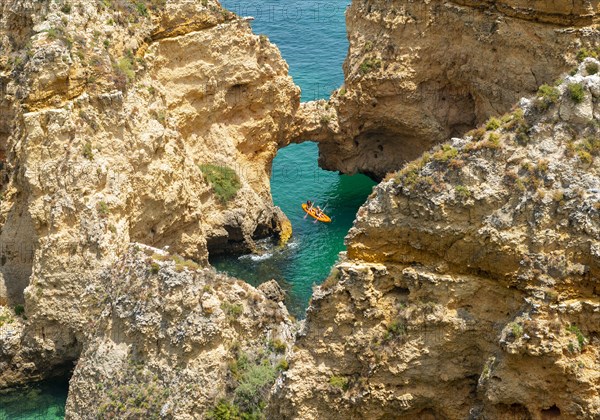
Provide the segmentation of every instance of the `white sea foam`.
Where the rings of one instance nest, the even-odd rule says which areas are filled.
[[[249,259],[256,262],[266,260],[272,257],[274,255],[270,252],[266,252],[268,253],[258,254],[250,254],[244,255],[239,257],[239,259]]]

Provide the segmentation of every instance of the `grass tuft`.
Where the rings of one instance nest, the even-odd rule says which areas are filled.
[[[199,165],[199,167],[206,179],[212,187],[213,191],[221,203],[225,204],[235,197],[241,186],[240,179],[233,169],[226,166],[220,166],[209,164]]]

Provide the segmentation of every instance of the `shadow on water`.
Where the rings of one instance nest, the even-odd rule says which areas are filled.
[[[274,278],[287,291],[288,299],[286,303],[291,313],[298,317],[303,317],[311,295],[313,284],[319,284],[326,278],[337,259],[339,252],[344,250],[344,239],[354,220],[357,210],[364,202],[375,183],[363,175],[347,176],[319,169],[317,163],[318,152],[316,143],[309,142],[289,146],[279,152],[274,162],[271,183],[274,203],[281,207],[293,224],[294,234],[288,245],[282,248],[267,242],[260,243],[261,253],[239,257],[214,257],[210,262],[219,270],[243,279],[255,286]],[[332,217],[332,224],[317,223],[302,210],[301,203],[309,199],[325,208],[325,212]]]
[[[64,419],[65,415],[65,408],[67,397],[70,375],[48,379],[37,383],[30,384],[19,388],[0,392],[0,420],[51,420]]]

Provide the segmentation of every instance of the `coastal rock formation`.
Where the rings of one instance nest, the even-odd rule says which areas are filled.
[[[587,57],[575,75],[566,77],[560,86],[543,86],[535,98],[521,101],[520,106],[501,118],[492,118],[481,128],[434,149],[383,181],[361,209],[347,238],[348,252],[313,297],[305,325],[296,343],[295,353],[270,405],[271,418],[333,419],[436,418],[544,419],[552,417],[594,419],[600,417],[599,379],[600,364],[600,61]]]
[[[286,352],[291,351],[285,343],[291,341],[295,329],[284,306],[268,299],[258,290],[241,281],[218,274],[211,268],[200,268],[188,261],[180,260],[158,250],[138,245],[133,247],[112,269],[102,274],[100,284],[86,289],[86,298],[95,300],[101,308],[101,315],[89,328],[96,332],[86,345],[70,383],[67,419],[156,417],[184,419],[201,418],[229,398],[249,412],[258,409],[276,377],[278,366],[284,366]]]
[[[132,2],[87,0],[72,2],[6,1],[0,7],[0,156],[2,160],[0,216],[0,305],[6,305],[14,322],[1,328],[0,387],[41,377],[58,364],[78,358],[91,310],[82,299],[83,291],[134,242],[155,246],[206,265],[209,253],[250,250],[254,239],[278,234],[286,219],[282,212],[273,205],[269,185],[272,158],[283,144],[299,103],[299,90],[288,75],[288,68],[277,50],[266,38],[253,35],[248,23],[223,9],[217,2],[146,1]],[[14,316],[13,307],[24,303],[27,320]],[[3,347],[6,342],[20,341],[20,346]]]
[[[320,167],[350,174],[362,172],[378,180],[447,138],[463,134],[492,116],[507,112],[521,97],[534,93],[541,84],[550,83],[576,64],[574,53],[586,45],[598,45],[598,2],[585,0],[567,1],[449,1],[435,0],[426,2],[369,0],[353,1],[347,12],[347,23],[350,48],[344,67],[345,83],[326,104],[303,104],[297,118],[294,135],[295,141],[311,139],[319,141]]]

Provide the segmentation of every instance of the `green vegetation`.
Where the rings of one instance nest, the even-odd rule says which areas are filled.
[[[485,135],[485,131],[486,132],[484,128],[480,127],[480,128],[472,130],[465,134],[467,135],[465,136],[472,137],[472,140],[476,142],[482,140]]]
[[[126,77],[128,82],[134,81],[135,75],[133,60],[131,57],[123,57],[117,62],[116,67],[116,71],[119,72]]]
[[[348,378],[341,376],[331,376],[329,379],[329,383],[332,387],[344,390],[347,390],[349,386],[349,382]]]
[[[441,162],[447,162],[455,158],[458,154],[458,150],[448,144],[443,144],[439,150],[433,154],[433,160]]]
[[[141,1],[135,3],[136,8],[139,14],[144,17],[148,17],[149,16],[147,7],[145,3]]]
[[[396,320],[391,323],[387,326],[386,331],[383,338],[384,342],[390,341],[395,338],[401,337],[405,335],[407,331],[406,326],[404,323]]]
[[[46,31],[48,40],[55,40],[58,38],[59,32],[56,28],[51,28]]]
[[[570,97],[573,101],[574,102],[578,104],[582,102],[585,98],[585,93],[584,88],[581,84],[577,83],[572,83],[568,85],[568,90]]]
[[[582,48],[578,51],[577,55],[577,59],[579,62],[583,62],[586,58],[590,57],[594,58],[598,58],[599,55],[598,50],[594,50],[587,48]]]
[[[179,272],[183,271],[186,267],[192,271],[196,270],[200,268],[200,265],[193,261],[189,259],[184,258],[177,254],[173,254],[172,258],[175,263],[175,269],[178,273]]]
[[[98,418],[118,418],[123,419],[146,418],[150,419],[157,418],[160,411],[169,396],[169,390],[161,385],[158,381],[158,377],[154,375],[142,365],[130,361],[130,363],[124,374],[117,379],[113,377],[109,379],[111,382],[107,384],[100,384],[99,390],[107,389],[103,396],[104,397],[98,408]]]
[[[456,197],[464,201],[470,198],[472,194],[468,187],[460,185],[457,185],[455,188]]]
[[[497,129],[500,128],[501,124],[501,121],[494,117],[491,117],[487,122],[485,127],[487,131],[492,131]]]
[[[588,342],[587,338],[585,337],[579,328],[574,323],[567,328],[567,331],[571,333],[576,335],[579,346],[579,348],[581,351]]]
[[[402,170],[397,173],[395,177],[395,181],[399,183],[404,183],[407,187],[412,187],[422,183],[426,179],[420,173],[426,164],[430,162],[431,158],[430,154],[426,152],[421,157],[419,160],[416,160],[406,165]]]
[[[70,14],[72,9],[72,7],[70,3],[66,2],[61,6],[60,11],[65,14]]]
[[[377,70],[381,68],[382,64],[381,60],[376,58],[366,58],[361,64],[359,68],[360,73],[364,75],[365,75],[375,70]]]
[[[545,84],[538,89],[538,93],[534,105],[539,111],[544,111],[550,108],[553,104],[557,103],[560,98],[560,91],[556,87]]]
[[[600,155],[600,137],[588,137],[577,145],[577,149],[587,152],[592,156],[596,156]]]
[[[577,155],[581,162],[587,165],[591,165],[593,162],[593,156],[588,152],[584,150],[577,150]]]
[[[276,367],[276,369],[280,371],[284,371],[288,369],[289,368],[289,364],[287,360],[284,358],[282,358],[279,362]]]
[[[287,347],[285,343],[281,340],[276,338],[276,339],[271,340],[269,343],[269,347],[272,351],[276,353],[281,354],[285,353]]]
[[[242,418],[240,415],[239,409],[232,403],[222,398],[213,409],[208,412],[207,417],[208,419],[221,420],[238,420]]]
[[[21,304],[19,304],[14,307],[14,311],[17,316],[20,316],[24,314],[25,310],[24,306]]]
[[[515,322],[512,323],[508,325],[510,325],[510,330],[513,336],[518,339],[518,338],[522,337],[524,332],[523,327],[523,326]]]
[[[154,262],[152,262],[150,266],[150,270],[152,274],[158,274],[158,273],[160,269],[160,265],[158,263]]]
[[[215,194],[221,203],[225,204],[235,197],[241,186],[240,179],[233,169],[226,166],[220,166],[209,164],[205,164],[199,166],[203,174],[211,186]]]
[[[224,302],[221,304],[221,308],[226,315],[227,319],[231,322],[236,321],[241,314],[242,316],[243,310],[243,306],[240,304],[232,304],[228,302]]]
[[[1,327],[7,324],[11,324],[15,321],[14,320],[9,314],[5,315],[0,315],[0,327]]]
[[[500,135],[496,133],[490,133],[487,140],[482,144],[482,146],[490,149],[498,149],[502,147],[500,139]]]
[[[106,202],[102,201],[100,201],[96,206],[98,214],[102,217],[104,217],[108,216],[109,212],[109,208]]]
[[[265,401],[266,395],[277,376],[277,370],[268,363],[262,364],[254,364],[248,367],[242,374],[237,387],[234,392],[234,402],[245,412],[254,413],[258,414],[263,410],[266,405]]]
[[[94,158],[94,155],[92,150],[92,146],[91,142],[87,141],[83,146],[83,155],[86,159],[91,160],[95,159]]]
[[[180,272],[187,268],[192,271],[199,269],[201,266],[192,260],[183,257],[178,254],[168,255],[164,255],[156,253],[152,255],[152,260],[163,261],[173,261],[175,264],[175,271]]]
[[[598,64],[593,62],[588,62],[585,67],[588,74],[589,75],[594,75],[598,73],[600,69],[599,68]]]
[[[277,376],[278,372],[277,368],[273,366],[268,359],[261,356],[253,358],[246,353],[241,353],[237,357],[229,366],[231,382],[230,386],[233,396],[231,400],[224,399],[220,400],[214,408],[208,412],[208,418],[217,420],[234,419],[249,419],[256,420],[264,418],[263,411],[266,405],[266,400],[270,389]],[[281,365],[281,360],[278,365]]]

